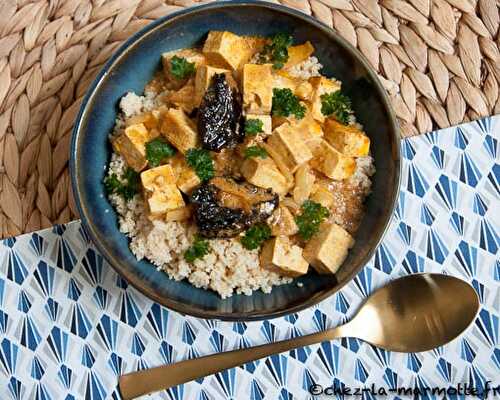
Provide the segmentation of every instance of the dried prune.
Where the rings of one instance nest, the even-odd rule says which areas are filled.
[[[261,189],[247,183],[238,184],[231,179],[218,177],[197,187],[191,195],[190,200],[193,205],[195,221],[198,227],[200,235],[210,238],[223,238],[234,237],[252,225],[266,220],[278,205],[279,199],[278,195],[268,190]]]
[[[241,114],[241,101],[237,92],[230,87],[224,74],[215,74],[210,85],[205,93],[198,111],[198,131],[201,139],[202,147],[208,150],[218,152],[225,148],[234,146],[243,140],[244,134],[239,126]]]

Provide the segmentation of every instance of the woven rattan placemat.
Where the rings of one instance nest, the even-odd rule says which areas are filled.
[[[31,231],[77,218],[69,181],[67,163],[72,124],[86,89],[102,65],[126,38],[155,19],[184,7],[199,4],[189,0],[164,1],[160,0],[0,0],[0,238]],[[404,136],[410,136],[500,112],[499,88],[500,72],[499,0],[380,0],[284,0],[280,3],[312,15],[337,31],[365,55],[377,71],[392,100]]]

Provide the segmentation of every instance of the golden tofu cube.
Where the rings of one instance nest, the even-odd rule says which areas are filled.
[[[142,124],[149,130],[156,128],[158,128],[159,122],[158,114],[151,112],[147,112],[138,114],[126,119],[125,124],[126,127],[129,127],[133,125]]]
[[[314,184],[310,198],[313,201],[318,203],[327,208],[333,207],[335,199],[332,192],[326,185],[322,184]]]
[[[295,173],[295,186],[293,190],[293,199],[297,204],[301,204],[309,198],[316,178],[313,172],[308,164],[304,164],[299,167]]]
[[[281,195],[285,195],[288,190],[288,185],[285,177],[281,173],[273,160],[269,158],[263,159],[259,157],[253,157],[244,160],[240,171],[247,181],[256,186],[263,188],[269,188]]]
[[[314,46],[308,41],[303,44],[289,47],[288,50],[288,59],[284,67],[286,69],[290,68],[308,59],[314,52]]]
[[[286,236],[278,236],[265,242],[260,253],[260,263],[262,267],[280,274],[295,277],[307,273],[309,265],[302,255],[302,248],[296,245],[292,245],[288,237]]]
[[[245,110],[249,113],[256,114],[267,114],[271,113],[273,92],[272,84],[273,80],[272,73],[272,66],[269,64],[257,65],[259,64],[245,64],[243,68],[243,102]]]
[[[127,164],[137,172],[141,171],[146,167],[147,163],[145,156],[145,144],[152,139],[148,130],[142,123],[130,125],[118,136],[114,139],[112,143],[114,150],[124,157]]]
[[[272,119],[270,115],[247,114],[246,114],[246,120],[259,119],[262,123],[262,132],[257,134],[265,136],[272,134]]]
[[[349,178],[355,171],[356,167],[356,163],[355,159],[344,155],[330,145],[324,140],[323,140],[314,153],[314,157],[311,161],[311,166],[324,174],[328,177],[337,180],[341,180]]]
[[[186,194],[190,194],[193,189],[201,183],[201,181],[192,168],[188,166],[184,156],[180,154],[176,154],[175,156],[171,158],[169,162],[173,169],[176,179],[176,185],[182,192]]]
[[[321,111],[322,106],[321,97],[322,95],[331,93],[340,90],[340,85],[337,81],[331,80],[321,76],[322,77],[313,77],[309,79],[313,89],[311,96],[311,104],[312,102],[311,110],[313,117],[320,122],[324,122],[325,116]]]
[[[362,157],[368,155],[370,146],[370,139],[360,130],[353,126],[346,126],[332,119],[328,119],[325,123],[325,138],[330,144],[344,155],[354,157]]]
[[[300,165],[312,159],[313,155],[302,138],[300,132],[292,127],[288,122],[279,126],[268,139],[268,144],[281,155],[288,169],[293,173],[295,172]]]
[[[225,74],[227,79],[230,84],[233,79],[230,71],[226,69],[217,68],[205,65],[198,68],[196,72],[195,80],[195,84],[194,103],[196,107],[200,105],[202,99],[206,91],[210,85],[213,77],[216,74]]]
[[[141,173],[141,180],[144,191],[145,197],[147,201],[151,215],[156,216],[163,214],[170,210],[186,206],[185,205],[182,195],[175,183],[176,179],[173,169],[169,164],[164,165],[147,170]]]
[[[184,155],[191,148],[197,147],[198,143],[198,135],[194,124],[182,110],[170,108],[164,116],[160,131],[163,136],[175,147]]]
[[[189,115],[197,105],[195,97],[195,86],[193,81],[189,81],[188,83],[178,90],[170,92],[166,98],[166,100],[181,109]]]
[[[323,223],[320,227],[320,231],[310,239],[305,246],[303,254],[305,259],[315,268],[318,273],[323,274],[336,273],[348,254],[348,250],[354,245],[354,240],[347,231],[338,225],[333,223]]]
[[[274,236],[292,236],[298,232],[298,228],[294,218],[290,210],[286,206],[280,205],[273,213],[270,220],[269,224],[271,228],[271,234]]]
[[[304,81],[296,87],[295,92],[296,95],[302,100],[307,100],[309,101],[313,92],[313,86],[308,81]]]
[[[313,118],[312,114],[308,107],[308,110],[304,118],[298,121],[293,124],[295,129],[296,130],[301,133],[301,137],[306,144],[310,151],[314,154],[316,150],[321,143],[323,135],[323,130],[320,123]]]
[[[230,68],[236,71],[246,63],[253,56],[260,45],[255,39],[252,40],[242,36],[239,36],[231,32],[225,31],[210,31],[203,47],[203,52],[210,64],[224,68]]]
[[[205,65],[206,61],[205,56],[200,52],[194,49],[185,49],[181,50],[177,50],[165,53],[162,54],[162,60],[163,70],[170,83],[173,88],[179,88],[183,86],[188,78],[180,79],[176,78],[171,72],[171,59],[175,56],[186,59],[187,62],[194,63],[197,70],[201,65]]]
[[[287,88],[291,90],[295,93],[296,89],[305,81],[291,75],[287,71],[279,70],[273,74],[273,82],[272,84],[273,88],[277,88],[282,89]]]

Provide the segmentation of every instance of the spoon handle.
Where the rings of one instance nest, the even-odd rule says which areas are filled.
[[[124,400],[130,399],[150,393],[162,390],[199,378],[206,376],[275,354],[345,336],[342,331],[345,325],[333,329],[285,340],[243,349],[224,352],[145,370],[134,372],[119,377],[119,389]]]

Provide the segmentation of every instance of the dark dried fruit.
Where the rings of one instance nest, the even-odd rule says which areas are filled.
[[[269,190],[265,190],[246,183],[239,184],[231,179],[217,177],[201,185],[193,191],[190,199],[194,207],[195,221],[198,227],[200,235],[209,238],[223,238],[234,237],[256,223],[265,221],[273,212],[278,205],[279,201],[278,195],[273,193]]]
[[[244,137],[244,132],[239,128],[239,124],[241,113],[241,103],[238,93],[230,87],[224,74],[215,74],[212,81],[203,98],[198,113],[198,130],[203,148],[217,152],[227,147],[233,147],[238,143],[242,141]]]

